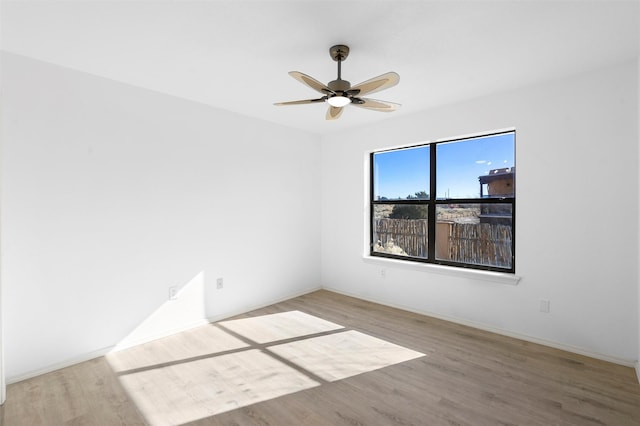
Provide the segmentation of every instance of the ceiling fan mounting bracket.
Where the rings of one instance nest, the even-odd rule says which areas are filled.
[[[335,61],[343,61],[348,57],[349,53],[349,47],[345,45],[335,45],[330,48],[330,52],[331,58]]]

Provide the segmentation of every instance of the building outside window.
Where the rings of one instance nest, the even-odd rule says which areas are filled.
[[[506,131],[478,136],[426,143],[409,147],[374,152],[370,154],[371,172],[371,255],[459,267],[515,273],[515,131]]]

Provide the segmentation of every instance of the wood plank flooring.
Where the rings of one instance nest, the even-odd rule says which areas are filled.
[[[236,425],[240,426],[335,425],[640,425],[640,388],[633,369],[324,291],[319,291],[242,315],[234,319],[254,318],[250,321],[223,321],[103,357],[8,386],[6,403],[0,410],[0,424],[8,426],[89,426],[177,424],[193,426]],[[340,356],[352,349],[363,356]],[[212,404],[218,396],[228,405]]]

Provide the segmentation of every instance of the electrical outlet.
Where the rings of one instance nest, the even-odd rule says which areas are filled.
[[[222,289],[224,287],[223,278],[217,278],[216,283],[216,288],[218,289]]]
[[[547,313],[551,312],[550,311],[550,300],[544,299],[540,299],[540,312]]]
[[[178,287],[176,286],[172,286],[170,287],[169,288],[169,300],[175,300],[177,299]]]
[[[385,278],[386,276],[386,268],[385,270],[384,268],[380,270],[380,274],[381,278]]]

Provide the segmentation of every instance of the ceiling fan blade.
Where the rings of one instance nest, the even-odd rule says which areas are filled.
[[[399,83],[400,78],[398,74],[394,72],[389,72],[384,74],[353,86],[350,91],[360,90],[356,95],[364,95],[374,93],[394,86]]]
[[[326,120],[333,120],[338,119],[341,115],[343,111],[344,107],[338,107],[330,106],[327,112],[326,116]]]
[[[326,97],[321,97],[323,98],[311,99],[303,100],[291,101],[274,103],[274,105],[279,106],[289,105],[293,105],[308,104],[313,103],[324,102],[326,99]]]
[[[292,77],[301,82],[307,86],[323,94],[333,94],[334,92],[325,85],[317,80],[303,73],[296,71],[292,71],[288,74],[292,76]]]
[[[384,112],[390,112],[394,111],[401,106],[400,104],[384,101],[377,100],[366,98],[359,98],[364,102],[360,103],[352,102],[352,105],[363,108]]]

